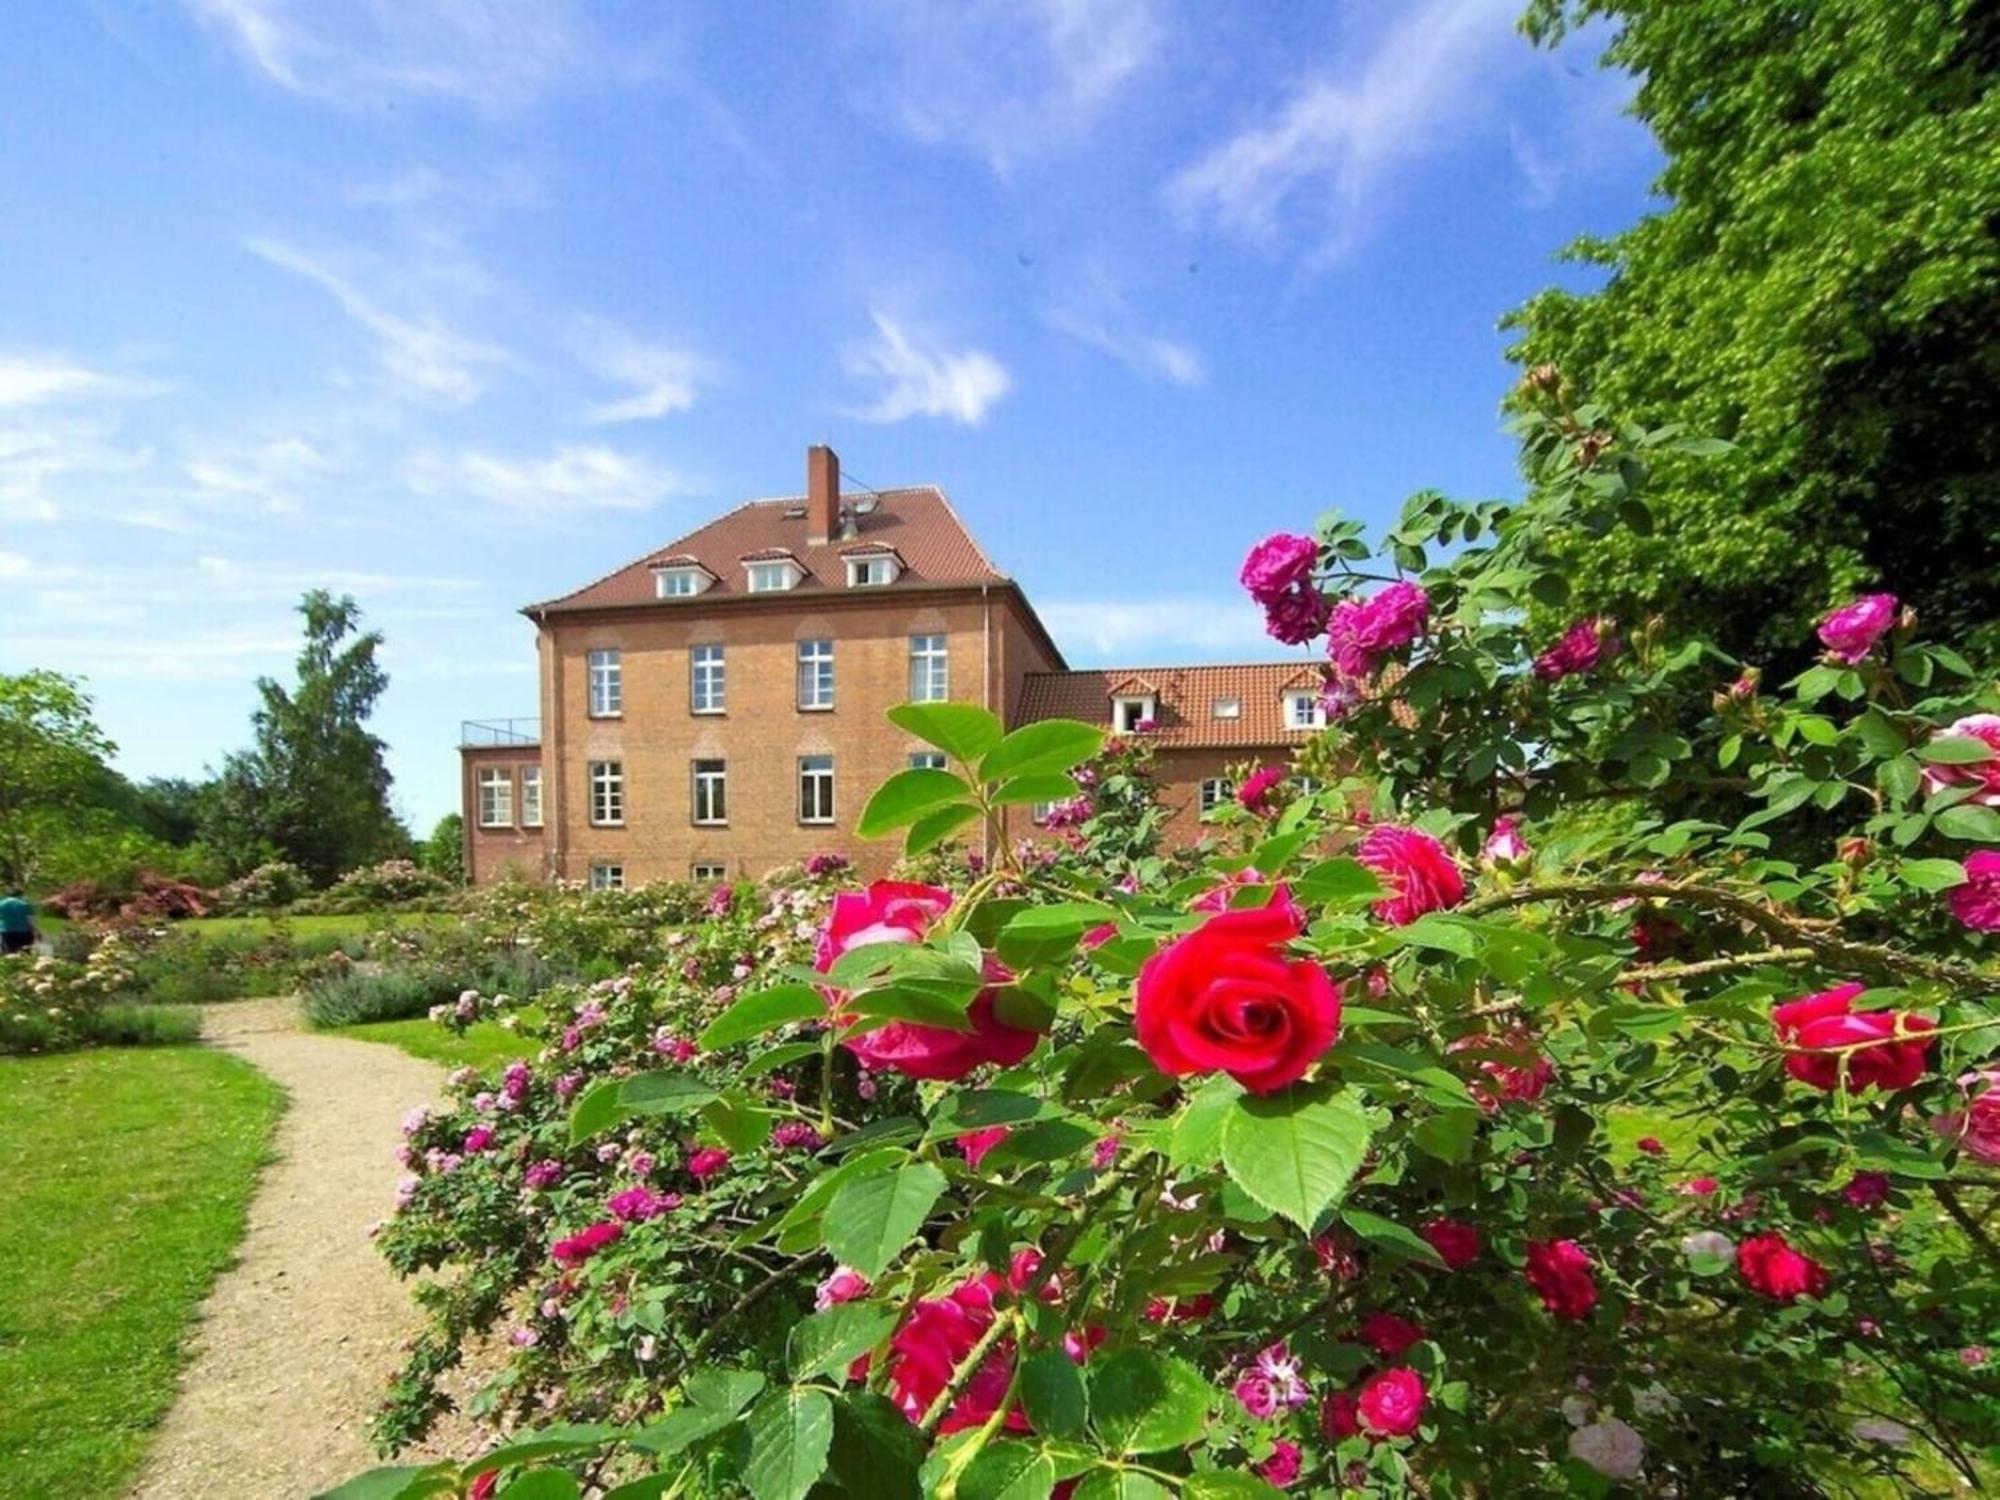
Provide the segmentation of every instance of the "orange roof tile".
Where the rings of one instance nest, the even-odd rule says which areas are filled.
[[[689,602],[689,597],[658,600],[651,570],[666,563],[700,563],[718,580],[697,599],[708,602],[748,594],[742,561],[755,556],[793,556],[806,572],[793,593],[849,592],[843,558],[864,544],[894,550],[904,567],[892,588],[973,586],[1008,582],[979,548],[940,489],[925,486],[843,497],[848,531],[819,546],[808,545],[804,496],[752,501],[574,592],[529,608],[531,612],[562,612],[652,604],[668,609]],[[863,513],[853,502],[872,499],[876,503]]]
[[[1157,699],[1156,727],[1147,738],[1164,748],[1221,748],[1296,745],[1312,732],[1287,728],[1282,694],[1289,688],[1319,688],[1320,670],[1314,663],[1295,660],[1269,663],[1101,669],[1026,674],[1018,717],[1020,723],[1062,717],[1109,725],[1113,694],[1136,680],[1149,684]],[[1214,717],[1216,699],[1238,698],[1241,710],[1236,718]]]

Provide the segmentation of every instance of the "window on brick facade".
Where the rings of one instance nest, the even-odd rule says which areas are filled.
[[[542,791],[542,772],[540,766],[523,766],[520,771],[521,825],[526,828],[539,828],[543,826]]]
[[[695,881],[722,881],[727,879],[727,866],[719,862],[697,862],[692,865],[691,878]]]
[[[481,827],[507,827],[513,824],[513,774],[508,768],[483,768],[478,772],[477,793],[478,820]]]
[[[1286,693],[1286,724],[1289,729],[1300,730],[1324,728],[1326,723],[1325,715],[1318,693],[1310,691],[1296,690]]]
[[[625,885],[623,864],[597,862],[590,865],[589,884],[592,890],[616,890],[623,889]]]
[[[1234,783],[1226,777],[1205,778],[1200,784],[1199,795],[1199,811],[1205,814],[1230,801],[1235,793]]]
[[[796,585],[799,577],[798,566],[791,561],[754,562],[747,565],[747,584],[749,592],[788,591]]]
[[[944,701],[950,697],[948,638],[942,634],[923,634],[910,637],[909,697],[912,702]]]
[[[1138,732],[1140,725],[1156,720],[1156,700],[1151,696],[1120,696],[1113,701],[1113,724],[1116,731],[1123,733]]]
[[[692,713],[700,714],[718,714],[724,712],[726,704],[724,647],[718,643],[691,647],[690,656]]]
[[[719,759],[693,761],[693,822],[702,825],[720,825],[727,823],[726,776],[726,762]]]
[[[703,570],[691,567],[654,570],[656,597],[663,598],[691,597],[705,591],[711,581],[710,576]]]
[[[834,758],[830,755],[813,755],[799,758],[799,822],[809,824],[833,823],[835,816],[834,785]]]
[[[914,751],[908,755],[908,764],[911,769],[931,769],[942,770],[946,768],[947,758],[943,751]]]
[[[590,822],[595,825],[612,826],[622,825],[625,817],[625,786],[621,761],[593,761],[588,764]]]
[[[610,717],[622,714],[622,656],[618,650],[599,649],[587,653],[588,710],[590,717]]]
[[[800,640],[797,644],[797,706],[802,710],[829,710],[833,708],[835,692],[834,661],[834,643],[831,639]]]

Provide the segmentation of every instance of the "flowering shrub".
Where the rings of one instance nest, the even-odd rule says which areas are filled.
[[[549,1004],[543,1052],[498,1080],[461,1079],[450,1111],[411,1121],[405,1200],[382,1240],[398,1267],[454,1266],[382,1431],[414,1436],[470,1331],[505,1327],[506,1362],[475,1402],[508,1434],[480,1459],[369,1475],[370,1495],[483,1492],[540,1467],[552,1493],[976,1497],[1602,1494],[1614,1482],[1680,1495],[1821,1493],[1873,1474],[1907,1491],[1920,1461],[1979,1485],[2000,1418],[1987,1347],[1999,1331],[1997,969],[1981,906],[1950,895],[1983,879],[2000,827],[1984,775],[1995,749],[1957,726],[2000,701],[1890,603],[1829,621],[1826,658],[1777,693],[1707,647],[1601,619],[1540,639],[1529,606],[1563,593],[1542,546],[1551,526],[1643,524],[1643,458],[1680,440],[1570,412],[1537,419],[1538,494],[1520,509],[1417,497],[1375,557],[1348,521],[1259,545],[1243,574],[1284,638],[1329,637],[1328,685],[1344,712],[1322,788],[1222,826],[1237,845],[1137,880],[1007,856],[959,889],[893,883],[777,893],[710,917],[635,969]],[[860,822],[923,847],[1005,805],[1075,798],[1100,731],[1055,721],[1013,731],[967,705],[920,704],[891,715],[955,764],[891,777]]]
[[[325,891],[295,901],[293,909],[299,913],[349,914],[391,907],[420,908],[440,906],[453,890],[451,881],[406,859],[393,859],[347,872]]]
[[[23,954],[0,957],[0,1054],[51,1051],[83,1045],[99,1038],[106,1006],[132,988],[131,956],[125,943],[115,936],[95,945],[84,959],[74,960],[47,954]]]
[[[310,878],[295,864],[281,859],[263,863],[214,892],[213,899],[217,914],[230,916],[261,914],[282,910],[307,896],[311,889]]]

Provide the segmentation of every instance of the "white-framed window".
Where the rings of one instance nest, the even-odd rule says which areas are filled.
[[[1321,729],[1326,725],[1325,714],[1317,692],[1309,690],[1290,690],[1285,695],[1287,728],[1293,730]]]
[[[719,714],[725,712],[726,694],[724,647],[720,644],[694,645],[690,650],[691,710],[694,714]]]
[[[834,759],[830,754],[799,757],[799,822],[806,824],[831,824],[835,817],[834,784]]]
[[[748,592],[787,591],[795,587],[799,577],[799,570],[796,564],[789,560],[753,562],[746,565]]]
[[[587,652],[588,712],[590,717],[614,717],[622,714],[622,655],[617,649],[598,649]]]
[[[691,597],[705,591],[712,580],[705,570],[695,567],[658,568],[654,572],[656,598]]]
[[[1212,706],[1212,718],[1219,720],[1232,720],[1241,718],[1242,704],[1240,697],[1232,696],[1214,698]]]
[[[834,674],[834,642],[829,639],[800,640],[797,644],[797,707],[802,710],[831,710],[834,706],[835,679]]]
[[[1315,795],[1323,790],[1324,784],[1316,777],[1302,775],[1294,777],[1294,783],[1300,795],[1305,796]]]
[[[934,750],[912,751],[908,757],[908,764],[911,769],[946,769],[947,758],[944,752]]]
[[[893,583],[898,573],[896,559],[886,555],[872,555],[846,559],[847,579],[849,587],[862,587],[883,586]]]
[[[1037,826],[1046,825],[1052,815],[1056,804],[1050,800],[1032,803],[1030,809],[1031,822]]]
[[[1199,811],[1205,814],[1230,801],[1235,793],[1234,783],[1226,777],[1205,778],[1199,785]]]
[[[487,767],[479,769],[477,783],[477,802],[478,820],[481,827],[508,827],[513,825],[513,772],[507,767]]]
[[[943,634],[922,634],[910,636],[909,677],[909,699],[914,702],[946,701],[950,694],[948,637]]]
[[[692,865],[691,878],[695,881],[722,881],[728,878],[726,865],[719,862],[697,862]]]
[[[590,823],[601,826],[620,826],[625,821],[625,787],[621,761],[593,761],[588,763]]]
[[[1113,700],[1113,728],[1122,733],[1136,733],[1141,722],[1156,720],[1156,699],[1149,695],[1122,695]]]
[[[597,862],[590,865],[589,876],[590,889],[598,891],[623,889],[625,885],[624,870],[622,864]]]
[[[543,826],[542,780],[542,768],[536,765],[520,767],[520,821],[523,828],[539,828]]]
[[[693,761],[693,787],[692,820],[696,825],[722,825],[727,823],[726,761],[719,759]]]

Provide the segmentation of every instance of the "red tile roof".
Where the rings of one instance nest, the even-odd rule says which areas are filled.
[[[1102,669],[1026,674],[1018,717],[1021,724],[1058,716],[1109,725],[1114,692],[1137,694],[1150,690],[1156,697],[1156,727],[1147,738],[1164,748],[1223,748],[1296,745],[1312,731],[1286,728],[1283,694],[1287,688],[1320,689],[1321,671],[1316,661],[1299,660],[1271,663]],[[1232,720],[1214,717],[1214,700],[1233,697],[1241,701],[1240,715]]]
[[[819,546],[808,545],[804,496],[753,501],[571,593],[532,607],[529,612],[564,612],[658,603],[662,609],[685,605],[690,596],[658,600],[651,571],[658,565],[700,563],[718,580],[696,599],[710,601],[748,594],[742,562],[751,556],[794,557],[806,571],[793,593],[849,592],[843,558],[862,546],[894,549],[904,567],[890,588],[971,586],[1009,582],[981,551],[940,489],[926,486],[842,497],[850,530]],[[877,502],[863,514],[854,503]]]

